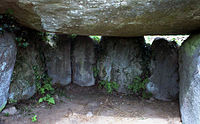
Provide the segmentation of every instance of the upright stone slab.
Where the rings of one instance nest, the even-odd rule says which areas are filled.
[[[178,80],[178,47],[176,43],[174,42],[170,42],[164,39],[158,38],[159,39],[155,39],[151,47],[152,51],[151,63],[150,66],[151,74],[150,81],[147,85],[147,90],[152,93],[155,98],[160,100],[169,101],[178,98],[179,87]]]
[[[179,54],[179,66],[180,84],[180,90],[179,97],[180,105],[180,109],[182,121],[183,124],[200,124],[200,33],[196,34],[194,34],[189,37],[183,44],[180,49]]]
[[[95,81],[93,71],[94,64],[96,63],[95,56],[95,46],[93,41],[91,38],[84,36],[79,36],[77,37],[76,37],[74,42],[73,43],[73,51],[72,56],[73,58],[72,62],[73,76],[73,83],[77,84],[81,86],[91,86],[95,84]]]
[[[71,38],[70,38],[66,35],[56,35],[55,46],[51,46],[50,44],[47,44],[47,46],[44,51],[46,62],[46,67],[49,77],[53,78],[52,79],[53,84],[59,84],[63,86],[65,86],[71,83],[71,56],[70,58],[71,50]]]
[[[14,66],[16,58],[16,52],[17,54],[16,46],[14,42],[14,36],[12,34],[8,33],[4,33],[3,35],[0,35],[0,113],[5,106],[7,102],[8,95],[10,83],[11,82],[11,78],[13,71]]]
[[[143,37],[128,38],[114,37],[103,37],[101,43],[101,49],[98,61],[98,65],[99,75],[100,80],[106,80],[110,82],[115,82],[119,84],[120,85],[118,91],[124,93],[128,93],[127,89],[129,84],[133,83],[133,79],[136,77],[141,75],[143,71],[142,70],[142,63],[143,61],[142,54],[143,56],[144,39]]]
[[[44,71],[44,67],[42,62],[41,59],[41,54],[34,43],[31,41],[35,41],[35,39],[32,39],[30,38],[29,44],[30,45],[25,48],[18,47],[18,51],[16,61],[12,78],[12,81],[10,85],[9,98],[9,102],[15,102],[17,101],[31,98],[37,91],[36,86],[36,77],[35,73],[38,73],[38,75],[42,75]],[[38,43],[40,42],[39,40]]]

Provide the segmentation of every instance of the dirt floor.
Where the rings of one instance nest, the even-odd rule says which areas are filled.
[[[32,123],[39,124],[181,124],[180,119],[178,101],[168,102],[164,102],[151,99],[152,100],[144,100],[144,99],[132,96],[126,96],[122,94],[118,94],[110,95],[103,91],[95,87],[86,87],[82,88],[75,85],[69,85],[62,93],[66,94],[66,96],[59,95],[55,95],[56,101],[56,105],[49,105],[45,103],[40,104],[32,103],[28,102],[15,105],[18,110],[18,114],[11,116],[6,116],[0,113],[0,124],[34,124]],[[30,118],[37,114],[37,122],[32,122]]]

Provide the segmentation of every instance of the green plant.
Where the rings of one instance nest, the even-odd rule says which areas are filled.
[[[142,98],[147,99],[148,99],[152,97],[152,93],[144,92],[142,92]]]
[[[41,98],[40,98],[38,102],[40,103],[45,101],[49,103],[47,104],[55,104],[55,101],[53,97],[49,94],[47,94],[47,95]]]
[[[128,89],[134,93],[138,95],[140,95],[144,98],[148,98],[151,97],[151,94],[146,92],[146,85],[149,81],[149,79],[148,78],[144,79],[143,79],[138,76],[136,76],[133,81],[133,83],[128,85]]]
[[[4,116],[8,117],[9,115],[9,113],[5,113]]]
[[[90,36],[90,38],[91,38],[98,43],[100,43],[101,39],[101,36]]]
[[[37,90],[40,96],[43,96],[41,97],[40,97],[38,101],[39,103],[43,102],[47,102],[49,104],[55,104],[55,101],[53,97],[51,96],[54,94],[55,90],[52,86],[51,80],[47,75],[43,74],[41,74],[41,73],[38,66],[33,66],[35,80],[36,82],[35,81],[37,89]]]
[[[119,84],[115,82],[110,82],[107,80],[103,81],[100,81],[99,83],[99,87],[101,87],[99,88],[104,87],[108,93],[112,93],[113,91],[118,89],[119,88]]]
[[[9,9],[5,12],[7,13],[1,14],[0,15],[0,34],[3,34],[5,32],[10,32],[14,33],[16,37],[15,41],[16,41],[17,46],[26,48],[29,44],[27,41],[29,40],[27,40],[28,38],[28,32],[24,30],[28,29],[24,27],[22,27],[19,23],[18,24],[16,20],[18,20],[13,16],[13,12],[14,13],[12,9]]]
[[[28,47],[29,43],[25,41],[27,40],[26,39],[22,37],[16,37],[15,42],[16,40],[17,45],[20,47],[24,47],[24,48]]]
[[[99,70],[95,67],[93,67],[93,71],[94,77],[97,77],[99,72]]]
[[[148,79],[143,80],[138,76],[134,78],[133,83],[128,85],[128,89],[135,93],[140,93],[138,92],[142,91],[146,89],[146,84],[148,81]]]
[[[35,115],[31,118],[32,122],[36,122],[37,120],[37,115]]]
[[[71,34],[71,38],[73,39],[77,37],[77,34]]]
[[[55,34],[53,33],[44,32],[40,32],[36,35],[39,35],[42,41],[46,42],[50,42],[52,38],[53,39],[56,39],[57,38]]]
[[[17,103],[17,100],[13,99],[9,99],[9,103],[12,104],[13,103]]]

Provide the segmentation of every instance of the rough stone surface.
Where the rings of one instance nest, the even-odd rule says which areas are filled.
[[[0,0],[0,12],[4,12],[7,8],[13,9],[15,15],[21,23],[33,28],[40,30],[44,29],[44,30],[52,32],[57,32],[71,34],[89,35],[116,36],[143,36],[149,34],[184,34],[200,28],[200,0],[83,0],[27,0]]]
[[[16,46],[14,42],[14,37],[13,35],[8,33],[4,33],[4,35],[1,35],[0,38],[0,113],[5,106],[7,102],[8,95],[10,83],[11,82],[11,78],[13,71],[14,66],[16,58],[16,52],[17,54]]]
[[[9,98],[9,102],[15,102],[17,101],[31,98],[36,92],[37,91],[36,87],[35,74],[34,67],[38,68],[36,70],[38,74],[42,69],[42,64],[39,51],[34,44],[35,43],[30,43],[30,45],[26,48],[20,48],[19,46],[18,51],[16,61],[13,74],[12,81],[10,85]]]
[[[155,39],[151,47],[152,51],[151,63],[150,66],[151,74],[150,81],[147,85],[147,90],[152,93],[155,98],[161,100],[167,101],[172,100],[178,97],[179,88],[178,79],[178,47],[176,43],[174,42],[170,42],[164,39],[160,38],[156,39]]]
[[[13,115],[17,113],[17,111],[16,107],[12,107],[5,109],[1,112],[4,114]]]
[[[71,83],[71,60],[70,56],[71,52],[71,39],[66,35],[57,35],[56,38],[54,45],[55,46],[50,46],[50,44],[46,47],[44,52],[46,61],[46,67],[49,77],[53,78],[52,79],[52,83],[55,84],[59,84],[63,86],[67,85],[67,84]]]
[[[93,40],[88,37],[82,36],[78,36],[77,38],[76,36],[73,46],[73,51],[72,56],[73,60],[72,61],[73,79],[73,83],[77,84],[81,86],[91,86],[95,84],[95,81],[93,72],[94,64],[96,63],[95,56],[95,46]]]
[[[199,124],[200,122],[200,75],[200,49],[200,33],[196,34],[194,34],[189,37],[188,40],[185,41],[181,47],[179,53],[179,65],[180,85],[180,90],[179,97],[180,105],[180,109],[182,121],[183,124]]]
[[[110,37],[103,37],[101,42],[101,46],[100,57],[99,57],[97,66],[99,71],[99,76],[100,80],[106,80],[110,82],[115,82],[119,84],[120,86],[118,90],[119,92],[128,93],[128,92],[127,88],[129,84],[133,83],[133,79],[137,76],[140,76],[142,73],[142,61],[143,63],[142,55],[144,44],[144,38],[142,37],[130,38]]]

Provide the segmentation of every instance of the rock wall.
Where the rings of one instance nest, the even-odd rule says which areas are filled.
[[[65,86],[72,82],[82,86],[90,86],[95,85],[95,79],[105,80],[118,83],[120,87],[117,92],[128,93],[127,86],[133,82],[134,77],[144,74],[145,68],[151,70],[151,74],[150,81],[147,85],[147,90],[152,93],[154,97],[160,100],[172,100],[176,98],[180,85],[179,101],[180,99],[180,110],[183,124],[199,124],[200,120],[200,98],[200,76],[199,71],[200,59],[199,55],[200,47],[200,34],[198,33],[192,35],[181,47],[177,54],[178,47],[174,44],[162,39],[155,40],[151,48],[152,51],[151,62],[150,66],[143,65],[145,61],[151,61],[145,59],[145,51],[144,38],[140,37],[129,37],[132,36],[142,36],[146,34],[181,34],[190,33],[195,30],[199,30],[200,26],[200,0],[121,0],[107,1],[97,0],[79,1],[75,0],[71,1],[59,0],[0,0],[0,13],[5,13],[7,9],[14,10],[13,14],[18,20],[22,24],[41,31],[47,31],[65,34],[96,35],[102,35],[104,36],[100,44],[100,52],[97,61],[95,56],[96,50],[93,41],[88,37],[84,36],[80,36],[74,39],[70,38],[65,35],[57,35],[56,47],[44,46],[42,53],[32,44],[28,49],[18,50],[17,63],[15,64],[17,50],[14,42],[15,38],[13,34],[5,32],[3,35],[0,35],[0,112],[6,106],[8,97],[10,101],[28,99],[36,93],[36,87],[34,81],[34,71],[33,66],[37,66],[43,70],[43,64],[45,65],[48,74],[53,80],[53,84],[58,84]],[[4,32],[4,29],[12,27],[15,33],[19,30],[14,24],[9,27],[4,24],[3,16],[1,14],[2,23],[0,26],[0,32]],[[45,59],[45,63],[38,59],[41,54]],[[97,70],[99,78],[95,77],[94,70]],[[121,37],[105,37],[107,36],[119,36]],[[179,63],[179,72],[176,71]],[[13,75],[12,82],[10,86],[12,73]],[[178,85],[178,72],[180,76]],[[179,62],[176,61],[179,55]],[[122,36],[130,36],[126,38]]]
[[[30,37],[29,46],[26,48],[18,47],[18,51],[16,61],[12,78],[12,81],[10,86],[9,97],[9,102],[16,102],[20,100],[23,100],[31,98],[37,91],[36,86],[36,77],[35,73],[39,73],[42,74],[42,69],[44,72],[44,66],[41,60],[41,55],[38,48],[34,42],[36,39],[31,39]],[[36,68],[37,68],[37,70],[33,69]]]
[[[63,86],[65,86],[71,83],[71,46],[71,38],[70,38],[66,35],[56,35],[56,40],[54,40],[54,42],[55,46],[50,46],[50,44],[46,44],[44,47],[44,53],[45,57],[46,65],[47,72],[50,78],[51,77],[52,79],[52,83],[55,84],[59,84]]]
[[[9,93],[9,89],[11,78],[13,71],[14,65],[15,63],[17,50],[14,41],[15,38],[13,34],[7,33],[2,34],[4,35],[0,35],[0,112],[1,112],[3,108],[4,108],[7,102],[7,100]]]
[[[154,40],[152,45],[151,48],[152,53],[151,60],[150,68],[151,72],[150,82],[147,85],[147,90],[152,93],[155,98],[161,100],[167,101],[172,100],[178,98],[179,86],[178,81],[179,77],[178,72],[178,47],[176,43],[174,42],[170,42],[164,39],[160,39],[160,38]]]
[[[94,69],[96,61],[95,58],[95,45],[92,39],[88,37],[83,36],[79,36],[75,38],[73,42],[74,44],[72,50],[73,48],[72,57],[72,65],[73,73],[72,75],[73,79],[73,83],[77,84],[81,86],[91,86],[95,84],[95,80],[93,72],[93,67]]]
[[[130,93],[128,90],[128,85],[132,83],[135,77],[144,75],[146,71],[150,69],[150,83],[147,84],[147,90],[152,93],[155,98],[167,101],[176,99],[179,90],[178,77],[178,72],[180,75],[180,96],[179,94],[180,102],[181,116],[184,124],[190,124],[190,122],[197,124],[200,122],[199,104],[200,88],[198,83],[200,82],[199,70],[199,64],[200,34],[193,34],[181,47],[178,54],[178,48],[174,42],[169,42],[163,39],[156,39],[151,46],[151,52],[147,50],[143,37],[102,37],[100,44],[96,43],[88,37],[84,36],[80,36],[73,38],[66,35],[57,35],[56,46],[52,47],[46,45],[44,46],[39,43],[44,42],[37,39],[31,39],[35,41],[32,45],[31,43],[26,49],[18,49],[17,60],[14,68],[16,52],[16,47],[14,42],[14,38],[10,33],[6,33],[0,37],[0,73],[0,111],[4,108],[7,102],[8,96],[10,101],[15,100],[17,101],[27,99],[33,96],[36,92],[36,87],[34,81],[34,71],[33,66],[37,66],[44,71],[44,69],[53,80],[53,84],[58,84],[65,86],[72,82],[81,86],[90,86],[95,85],[95,80],[101,81],[101,80],[118,83],[119,87],[118,92],[125,93]],[[151,55],[151,60],[147,59],[146,53]],[[13,73],[12,82],[10,86],[12,72]],[[178,55],[179,57],[179,72],[178,69]],[[96,69],[98,77],[94,75]],[[145,65],[145,63],[151,63],[149,64]]]
[[[139,76],[143,73],[142,66],[143,58],[142,56],[144,44],[144,38],[142,37],[129,38],[111,37],[103,37],[101,42],[100,45],[100,52],[97,67],[99,71],[99,76],[100,80],[103,80],[111,82],[115,82],[119,84],[119,88],[118,91],[124,93],[128,93],[128,92],[127,88],[129,84],[133,83],[133,79],[137,76]]]
[[[180,109],[182,121],[183,124],[199,124],[200,122],[200,75],[200,49],[200,33],[198,33],[190,36],[187,41],[184,42],[180,49],[179,54],[179,63],[180,87],[179,99],[180,103]]]

